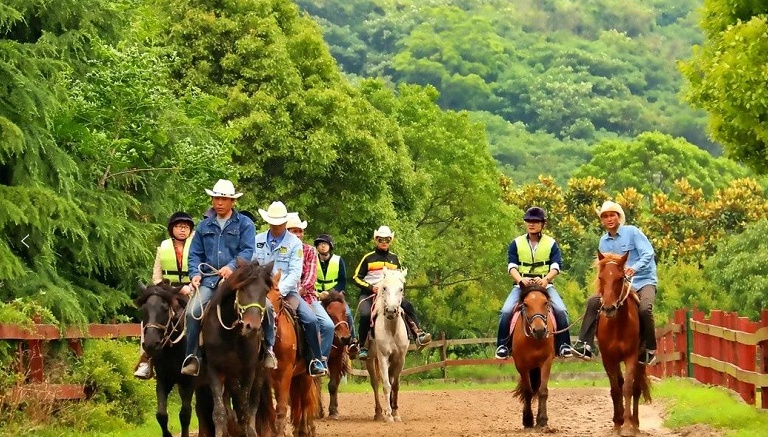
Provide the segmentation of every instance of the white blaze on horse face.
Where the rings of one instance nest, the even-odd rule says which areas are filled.
[[[401,303],[403,298],[404,282],[405,281],[403,272],[396,270],[383,269],[384,275],[382,281],[378,284],[383,313],[389,319],[395,318],[399,313]]]

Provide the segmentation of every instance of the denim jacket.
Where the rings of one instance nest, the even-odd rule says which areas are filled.
[[[255,236],[255,245],[253,259],[263,265],[268,263],[274,260],[273,274],[280,270],[282,275],[278,285],[281,295],[285,297],[292,292],[298,294],[298,285],[301,278],[303,266],[303,243],[299,238],[287,231],[273,251],[268,240],[269,231],[265,231]]]
[[[603,253],[613,253],[621,255],[628,252],[629,254],[626,264],[626,266],[635,270],[635,274],[632,278],[631,287],[637,290],[646,285],[657,285],[657,279],[656,266],[654,256],[654,250],[649,240],[637,227],[630,225],[622,225],[618,228],[615,236],[611,236],[606,232],[601,238],[599,244],[599,250]]]
[[[227,221],[222,231],[214,216],[201,221],[198,225],[189,250],[188,263],[189,277],[192,278],[200,273],[199,264],[205,262],[218,269],[229,266],[233,271],[236,267],[236,261],[238,257],[247,261],[252,259],[254,247],[255,226],[249,218],[233,210],[231,217]],[[212,289],[216,287],[220,276],[203,276],[201,284]]]

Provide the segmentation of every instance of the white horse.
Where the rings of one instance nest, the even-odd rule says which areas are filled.
[[[409,343],[406,324],[403,318],[401,306],[407,270],[390,270],[384,267],[382,280],[376,284],[378,288],[373,313],[376,317],[374,329],[374,338],[370,339],[369,357],[366,364],[375,399],[375,413],[374,420],[383,420],[387,422],[401,421],[398,411],[397,401],[399,388],[399,379],[402,372]],[[382,404],[379,399],[378,388],[380,380],[383,386],[383,394],[385,408],[382,415]]]

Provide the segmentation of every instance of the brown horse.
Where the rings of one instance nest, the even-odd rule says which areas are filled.
[[[333,347],[331,351],[328,363],[329,371],[329,376],[328,389],[330,397],[329,410],[329,418],[334,419],[339,419],[338,408],[338,388],[342,377],[349,372],[349,363],[347,349],[351,339],[351,335],[350,328],[347,321],[347,312],[345,298],[344,294],[336,291],[330,291],[326,297],[321,301],[329,316],[334,324],[334,334]],[[320,406],[322,412],[322,398]]]
[[[615,430],[620,430],[621,436],[634,436],[639,428],[639,400],[641,393],[645,401],[650,401],[650,385],[646,371],[646,366],[639,364],[638,360],[640,344],[638,299],[636,294],[630,287],[629,281],[625,278],[624,271],[628,255],[604,254],[598,252],[597,292],[601,298],[601,305],[597,328],[597,339],[603,365],[610,382],[610,391],[614,409],[613,421]],[[625,370],[622,375],[621,362],[624,362]]]
[[[216,290],[203,315],[202,327],[205,375],[212,395],[213,419],[216,437],[223,437],[229,434],[227,427],[230,416],[228,410],[231,401],[237,420],[237,436],[256,437],[257,433],[255,426],[259,429],[259,434],[264,435],[270,432],[271,399],[261,352],[263,337],[261,322],[265,312],[267,293],[272,286],[271,263],[264,266],[238,259],[237,267],[227,280],[223,281]],[[210,429],[203,430],[201,425],[201,434],[210,435]],[[198,410],[199,415],[204,412]]]
[[[314,421],[319,415],[319,389],[313,378],[308,372],[308,363],[302,353],[303,346],[300,342],[297,331],[297,321],[290,314],[287,308],[290,303],[282,298],[277,287],[281,274],[279,270],[273,279],[273,284],[268,296],[276,312],[276,338],[274,350],[277,359],[278,367],[272,371],[270,376],[274,390],[276,409],[276,435],[280,437],[284,436],[288,418],[287,415],[289,399],[291,410],[291,421],[295,437],[315,436],[315,426]]]
[[[514,394],[523,404],[523,427],[528,428],[534,427],[534,421],[532,407],[532,398],[538,398],[538,409],[536,420],[536,427],[546,427],[548,422],[547,408],[548,390],[548,381],[554,357],[554,339],[555,325],[554,318],[551,314],[551,307],[546,289],[537,285],[532,285],[522,288],[521,293],[520,314],[516,316],[512,337],[512,346],[514,362],[520,378]]]

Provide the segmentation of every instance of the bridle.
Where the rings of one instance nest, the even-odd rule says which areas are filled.
[[[547,298],[547,303],[545,308],[546,312],[544,314],[540,313],[534,313],[529,317],[526,310],[527,306],[525,304],[524,299],[521,310],[524,321],[525,321],[523,330],[526,337],[531,337],[533,334],[532,328],[532,324],[536,319],[540,319],[543,321],[546,328],[545,334],[546,334],[544,338],[548,338],[551,333],[549,329],[548,320],[548,316],[551,309],[551,304]]]
[[[601,305],[600,308],[600,312],[604,313],[604,314],[616,311],[622,306],[631,294],[631,289],[630,285],[632,280],[628,276],[624,275],[622,289],[619,296],[618,300],[609,306],[605,306],[602,295],[601,293],[600,300]],[[614,261],[610,261],[605,264],[614,264],[618,266],[620,264]]]
[[[167,322],[163,325],[153,322],[144,325],[142,322],[142,331],[145,333],[147,329],[159,329],[163,334],[160,348],[164,348],[170,344],[177,344],[185,335],[183,328],[179,330],[184,321],[184,311],[177,315],[170,304],[169,306]],[[173,334],[177,330],[181,331],[176,339],[171,338]]]
[[[223,321],[221,315],[221,304],[217,304],[217,315],[219,323],[224,329],[229,330],[235,329],[239,325],[243,323],[243,316],[248,309],[253,308],[257,308],[261,310],[259,323],[260,325],[263,320],[266,310],[265,306],[257,302],[254,302],[243,305],[239,303],[239,294],[242,289],[237,289],[235,295],[234,308],[238,318],[230,325],[228,327]]]

